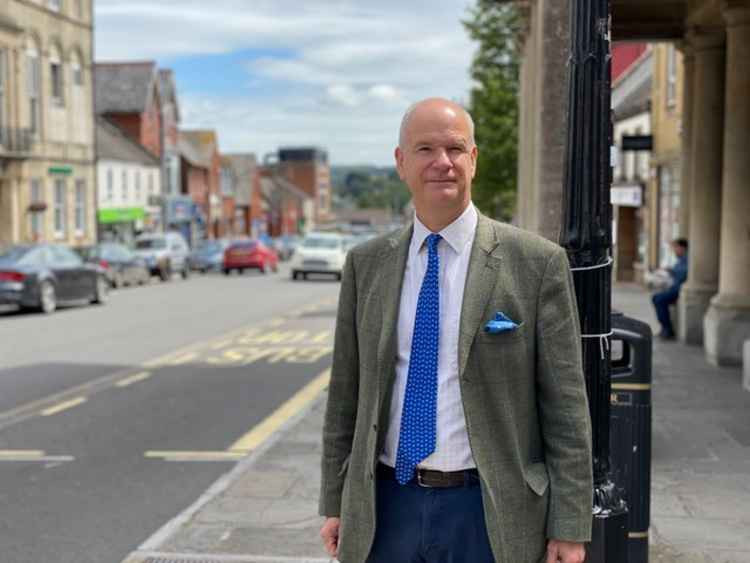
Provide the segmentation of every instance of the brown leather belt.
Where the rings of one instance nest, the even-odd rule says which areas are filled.
[[[460,487],[479,483],[479,475],[477,469],[471,469],[449,472],[445,472],[434,470],[417,468],[415,471],[415,476],[409,483],[417,484],[423,487],[442,488]],[[377,464],[377,474],[378,478],[396,481],[395,469],[382,463]]]

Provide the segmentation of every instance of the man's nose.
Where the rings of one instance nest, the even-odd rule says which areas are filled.
[[[440,149],[432,165],[442,168],[440,169],[452,168],[453,164],[449,156],[447,151],[443,149]]]

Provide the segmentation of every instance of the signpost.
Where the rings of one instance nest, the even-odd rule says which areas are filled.
[[[627,541],[627,508],[618,488],[612,480],[610,466],[610,404],[611,388],[609,338],[611,334],[611,281],[612,211],[610,202],[612,129],[610,112],[611,94],[609,33],[610,27],[610,0],[571,0],[571,49],[570,56],[568,134],[566,151],[563,214],[560,242],[568,252],[576,290],[583,339],[582,349],[593,431],[593,466],[594,484],[593,535],[586,559],[588,563],[624,563],[628,562]]]

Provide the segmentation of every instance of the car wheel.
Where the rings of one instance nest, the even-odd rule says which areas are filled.
[[[274,273],[278,273],[278,263],[274,263],[272,267],[272,272]]]
[[[183,279],[187,279],[189,277],[190,273],[190,272],[187,266],[184,266],[182,271],[181,274]]]
[[[240,268],[238,269],[239,275],[243,275],[244,273],[244,268]]]
[[[302,278],[303,280],[307,280],[308,279],[308,275],[307,272],[302,272]]]
[[[116,274],[115,272],[112,282],[112,287],[115,288],[119,289],[123,287],[125,285],[125,281],[122,274],[118,272]]]
[[[43,281],[40,286],[39,291],[40,296],[39,303],[39,311],[45,314],[51,314],[56,310],[57,304],[55,287],[50,281]]]
[[[109,286],[106,280],[102,275],[97,277],[95,293],[92,302],[99,304],[104,304],[106,301],[108,296]]]
[[[226,268],[225,269],[224,267],[223,272],[226,276],[229,276],[230,274],[230,270]]]
[[[342,279],[342,273],[340,272],[336,274],[336,279],[339,281],[343,280]]]
[[[260,273],[265,274],[267,273],[267,269],[265,263],[262,263],[259,268]]]
[[[298,278],[298,272],[294,271],[293,270],[291,276],[292,280],[297,280]]]

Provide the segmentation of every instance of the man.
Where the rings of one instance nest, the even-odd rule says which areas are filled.
[[[394,235],[375,239],[350,250],[344,269],[337,320],[332,371],[324,429],[320,513],[326,517],[321,533],[326,549],[343,563],[465,562],[470,563],[580,563],[584,557],[584,542],[589,540],[592,517],[592,489],[589,414],[581,365],[578,320],[566,253],[551,242],[480,215],[471,203],[471,183],[475,173],[477,155],[471,118],[459,105],[435,97],[415,104],[404,116],[395,156],[399,174],[412,193],[415,210],[414,224]]]
[[[675,338],[675,334],[669,310],[669,306],[677,302],[681,286],[686,281],[688,272],[687,252],[688,250],[688,241],[683,238],[679,238],[672,241],[671,246],[673,251],[677,257],[675,265],[667,270],[672,280],[671,285],[666,289],[653,295],[652,300],[661,329],[658,335],[662,340],[671,340]]]

